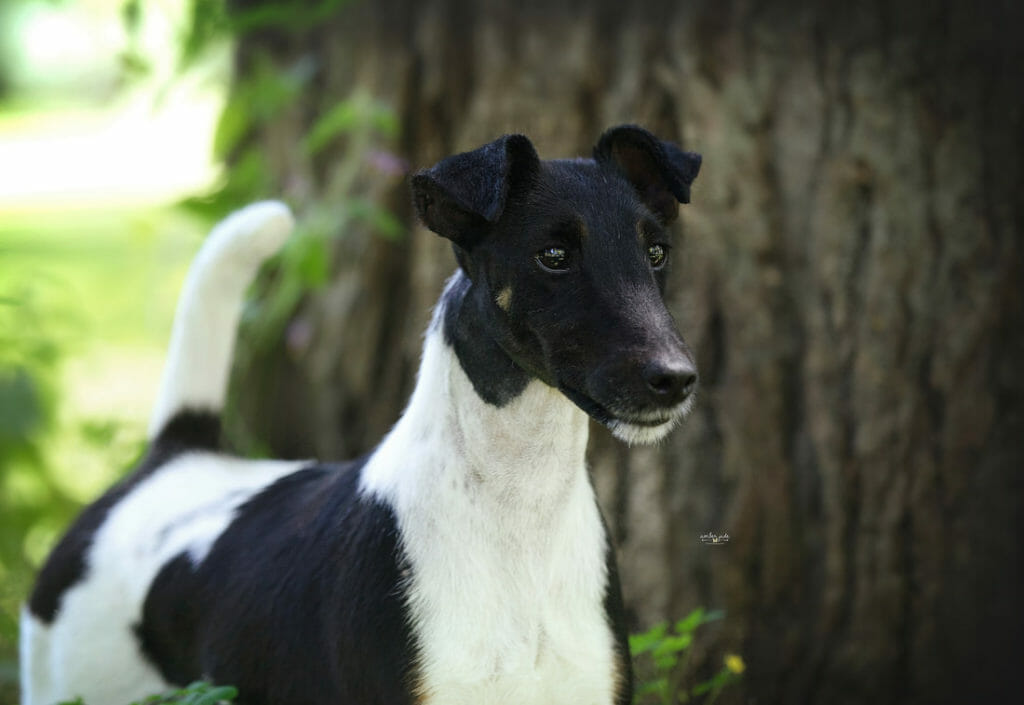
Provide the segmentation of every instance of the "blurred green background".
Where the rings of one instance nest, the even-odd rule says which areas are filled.
[[[81,503],[96,497],[139,453],[167,339],[177,290],[208,223],[177,203],[216,184],[211,145],[227,79],[227,45],[210,45],[199,55],[185,56],[194,7],[184,0],[140,4],[114,0],[6,0],[0,6],[0,702],[16,702],[17,613],[36,568]]]

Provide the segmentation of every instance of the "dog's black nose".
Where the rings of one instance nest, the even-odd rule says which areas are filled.
[[[673,406],[685,400],[695,389],[697,382],[697,375],[692,366],[683,362],[674,362],[652,361],[645,366],[643,376],[648,388],[659,403],[669,406]]]

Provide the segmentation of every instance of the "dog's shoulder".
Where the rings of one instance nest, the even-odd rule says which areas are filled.
[[[269,693],[271,702],[319,702],[318,689],[338,687],[343,702],[360,700],[359,683],[394,683],[394,690],[387,702],[404,703],[415,660],[405,601],[406,570],[398,523],[389,505],[359,491],[359,475],[365,460],[342,464],[312,464],[282,477],[245,501],[198,566],[184,552],[167,562],[154,578],[142,609],[142,618],[136,630],[145,654],[170,682],[184,682],[206,673],[220,682],[235,683],[247,691]],[[306,677],[289,681],[267,679],[266,663],[273,663],[289,672],[304,672]]]

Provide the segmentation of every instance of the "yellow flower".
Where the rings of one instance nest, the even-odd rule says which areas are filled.
[[[728,670],[736,674],[742,674],[746,668],[745,663],[740,655],[736,654],[727,654],[724,659],[725,665]]]

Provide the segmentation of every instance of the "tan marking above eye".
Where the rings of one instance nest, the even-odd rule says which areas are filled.
[[[505,286],[497,295],[495,299],[497,305],[504,311],[508,312],[510,308],[511,302],[512,291],[510,286]]]

